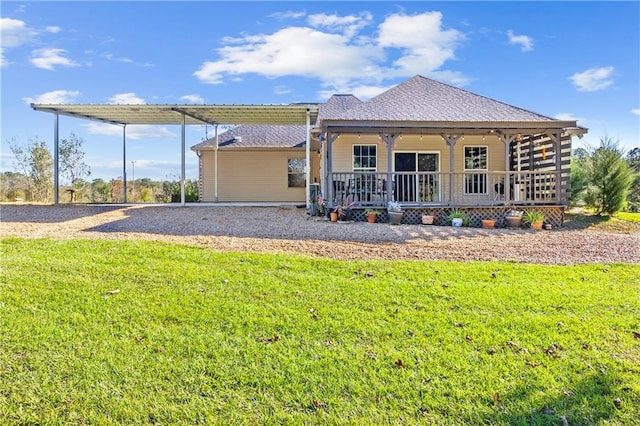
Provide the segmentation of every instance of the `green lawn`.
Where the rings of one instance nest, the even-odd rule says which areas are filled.
[[[1,243],[0,318],[0,419],[2,424],[122,424],[145,423],[176,424],[347,424],[563,424],[637,424],[640,412],[640,265],[535,266],[510,263],[396,262],[349,262],[285,256],[215,253],[203,248],[148,242],[79,241],[3,239]]]

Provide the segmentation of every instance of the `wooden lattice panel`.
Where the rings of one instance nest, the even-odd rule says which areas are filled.
[[[508,208],[504,207],[487,207],[460,207],[459,210],[463,211],[469,216],[472,227],[481,227],[481,219],[494,219],[496,222],[496,227],[505,227],[504,215]],[[421,218],[423,214],[432,214],[437,215],[433,225],[447,225],[446,217],[453,209],[448,207],[426,208],[403,208],[403,213],[402,224],[421,224]],[[554,227],[561,227],[564,220],[564,214],[565,208],[562,206],[549,206],[531,207],[519,206],[518,209],[526,212],[528,210],[536,210],[542,212],[545,216],[545,223],[549,223]],[[358,221],[367,221],[363,209],[354,209],[351,214],[351,220]],[[377,222],[382,223],[388,223],[389,219],[386,211],[381,211],[377,218]]]

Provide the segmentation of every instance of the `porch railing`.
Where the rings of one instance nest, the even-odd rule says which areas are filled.
[[[334,172],[329,174],[329,187],[324,191],[326,197],[336,203],[346,200],[355,202],[358,206],[383,206],[389,201],[395,201],[408,205],[485,205],[524,204],[558,204],[563,202],[560,184],[560,172],[542,171],[512,171],[508,172],[394,172],[390,173],[380,172]]]

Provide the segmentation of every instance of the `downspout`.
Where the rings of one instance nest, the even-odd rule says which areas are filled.
[[[214,199],[216,203],[219,201],[218,196],[218,157],[219,143],[218,128],[218,124],[215,124],[215,137],[214,162],[215,171],[214,172]]]
[[[306,159],[305,163],[306,169],[306,205],[307,211],[310,211],[310,194],[311,174],[310,151],[310,137],[311,133],[310,122],[310,110],[311,109],[307,108],[306,113],[306,154],[305,152]]]
[[[126,167],[126,124],[123,124],[123,203],[126,204],[127,202],[127,181],[126,172],[127,174]]]
[[[54,205],[59,205],[59,114],[56,112],[54,116]]]

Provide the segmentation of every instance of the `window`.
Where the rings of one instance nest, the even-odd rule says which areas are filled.
[[[377,145],[353,145],[353,171],[376,171],[377,167]]]
[[[464,190],[465,194],[487,194],[487,176],[486,171],[488,170],[487,151],[487,146],[466,146],[464,149],[464,168],[465,172],[464,181]],[[470,171],[483,171],[486,173],[467,173]]]
[[[305,166],[306,162],[305,159],[299,158],[293,159],[288,159],[288,187],[292,188],[296,188],[300,187],[304,188],[306,186],[305,171],[306,167]]]

